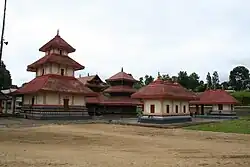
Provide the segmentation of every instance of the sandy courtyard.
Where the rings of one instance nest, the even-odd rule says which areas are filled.
[[[17,128],[2,128],[0,131],[0,166],[11,167],[43,167],[48,166],[73,167],[80,166],[85,167],[89,166],[94,167],[126,167],[130,166],[143,167],[151,166],[154,167],[163,167],[167,166],[178,167],[194,167],[198,166],[215,167],[219,166],[236,167],[250,167],[250,135],[244,135],[228,134],[205,132],[187,131],[180,129],[168,130],[170,129],[159,129],[127,126],[96,124],[87,124],[83,125],[44,125],[39,127]]]

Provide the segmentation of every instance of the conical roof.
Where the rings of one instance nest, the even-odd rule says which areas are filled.
[[[56,49],[68,51],[66,52],[70,53],[75,52],[75,48],[74,48],[69,44],[62,38],[61,37],[59,34],[59,31],[58,31],[56,36],[40,48],[39,51],[44,52],[48,51],[52,49]]]
[[[157,79],[151,83],[149,85],[145,86],[131,96],[132,98],[143,99],[164,99],[183,100],[195,100],[197,97],[194,93],[181,86],[180,84],[161,80],[159,77],[158,79]]]

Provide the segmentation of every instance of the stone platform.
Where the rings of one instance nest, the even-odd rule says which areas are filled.
[[[192,120],[191,116],[187,116],[189,115],[185,116],[143,116],[139,118],[138,117],[138,122],[142,123],[159,124],[165,124],[178,123],[187,122],[191,122]]]
[[[228,115],[230,116],[226,115],[196,115],[195,118],[211,119],[227,119],[231,120],[232,119],[238,119],[238,116],[235,116],[231,115],[233,116]]]
[[[30,119],[50,120],[74,120],[89,119],[92,117],[90,116],[89,116],[87,108],[84,106],[71,106],[66,110],[61,106],[23,106],[21,109],[22,112],[19,114],[21,115],[25,118]]]
[[[211,119],[238,119],[238,115],[237,117],[236,112],[232,111],[211,111],[209,112],[205,115],[197,115],[194,117],[198,118]]]

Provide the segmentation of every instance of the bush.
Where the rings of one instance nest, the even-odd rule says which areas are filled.
[[[143,114],[142,108],[138,107],[137,106],[136,112],[138,117],[142,116]]]
[[[236,91],[238,92],[234,92],[230,94],[235,98],[243,105],[250,105],[250,92],[248,91]]]

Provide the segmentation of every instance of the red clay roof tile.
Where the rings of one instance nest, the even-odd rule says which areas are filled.
[[[102,104],[100,103],[109,97],[104,96],[103,93],[97,93],[99,94],[95,97],[86,97],[86,103],[89,104]]]
[[[124,80],[132,82],[136,82],[138,81],[134,79],[133,76],[122,71],[114,75],[105,81],[109,82],[116,81]]]
[[[238,101],[227,92],[226,91],[221,89],[216,89],[218,90],[207,90],[199,95],[199,100],[193,101],[190,102],[193,104],[235,104],[239,103]]]
[[[57,54],[49,54],[51,55],[47,55],[41,58],[35,62],[30,65],[27,66],[27,71],[30,71],[35,72],[37,67],[38,67],[47,63],[52,63],[64,65],[74,68],[74,70],[81,70],[85,68],[85,67],[74,60],[68,56],[65,56]]]
[[[97,104],[107,106],[134,106],[141,105],[142,103],[141,101],[136,99],[132,99],[129,97],[124,96],[114,97],[110,97],[106,96],[102,93],[100,93],[99,92],[98,97],[86,97],[86,103],[89,104]]]
[[[94,80],[95,75],[91,75],[93,76],[88,76],[76,78],[84,84],[84,85],[88,83],[87,82],[92,80],[93,78]]]
[[[193,100],[197,98],[195,94],[192,92],[186,89],[179,84],[177,83],[173,83],[164,81],[158,78],[158,79],[146,86],[145,86],[131,96],[132,98],[143,99],[164,99],[183,100]]]
[[[18,94],[25,94],[34,93],[40,91],[47,91],[60,92],[78,94],[83,94],[86,96],[96,96],[97,94],[88,88],[83,85],[82,83],[72,76],[63,76],[51,74],[46,74],[48,75],[45,75],[37,77],[13,93]]]
[[[69,53],[75,52],[75,48],[74,48],[70,45],[63,39],[61,38],[59,34],[56,35],[56,36],[40,48],[39,51],[45,52],[50,50],[53,49],[58,49],[67,51]]]
[[[129,97],[123,96],[119,96],[121,97],[111,97],[104,99],[101,101],[100,100],[100,104],[107,106],[134,106],[141,105],[142,103],[141,101],[136,99],[132,99]]]
[[[130,86],[124,85],[119,85],[115,86],[111,86],[103,91],[106,93],[121,92],[133,93],[137,91],[136,90]]]

